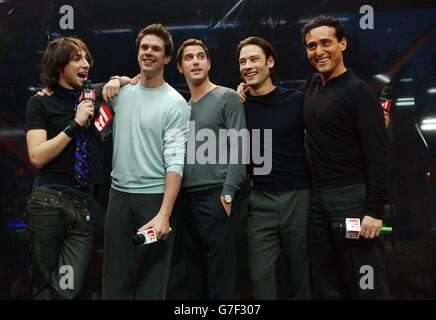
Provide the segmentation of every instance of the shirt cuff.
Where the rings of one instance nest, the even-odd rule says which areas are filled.
[[[174,172],[179,175],[179,176],[183,178],[183,165],[173,164],[175,165],[171,165],[166,168],[166,173],[170,172],[170,171]]]
[[[223,188],[221,195],[226,195],[226,194],[230,195],[234,200],[234,196],[238,188],[235,188],[234,186],[226,184],[225,185],[224,183]]]

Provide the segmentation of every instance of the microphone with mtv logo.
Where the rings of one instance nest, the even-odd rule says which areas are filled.
[[[360,235],[361,227],[360,219],[358,218],[346,218],[345,223],[341,222],[338,222],[332,223],[332,227],[333,231],[338,232],[344,234],[345,238],[348,239],[359,239]],[[388,227],[385,226],[381,227],[380,233],[384,234],[388,233],[392,233],[392,227]]]
[[[96,100],[96,92],[92,87],[92,82],[89,80],[84,80],[83,83],[83,91],[82,91],[80,96],[79,101],[85,100],[89,100],[95,102]],[[91,124],[91,117],[89,117],[87,121],[86,127],[89,127]]]
[[[137,234],[133,236],[131,240],[132,244],[136,245],[149,244],[158,241],[155,230],[153,227],[146,230],[137,232]],[[172,229],[170,226],[169,230],[171,233]]]

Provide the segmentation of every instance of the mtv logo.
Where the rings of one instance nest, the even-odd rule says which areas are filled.
[[[96,92],[93,90],[84,90],[83,92],[82,90],[80,97],[79,96],[79,101],[86,100],[90,100],[95,101],[96,99]]]
[[[350,239],[359,239],[361,229],[360,220],[359,218],[346,218],[345,225],[346,223],[346,231],[345,238]]]
[[[157,241],[156,235],[155,233],[155,229],[153,228],[151,228],[146,230],[146,237],[149,242],[152,242]]]

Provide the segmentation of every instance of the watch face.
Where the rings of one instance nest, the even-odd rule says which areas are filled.
[[[231,203],[232,201],[232,199],[230,195],[224,195],[224,199],[226,203]]]

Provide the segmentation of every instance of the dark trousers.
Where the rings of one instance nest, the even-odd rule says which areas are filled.
[[[368,239],[361,238],[357,240],[344,238],[345,234],[332,228],[332,224],[340,222],[344,223],[346,218],[363,218],[366,195],[366,187],[362,184],[357,184],[331,189],[311,192],[309,215],[309,250],[311,262],[311,270],[313,285],[313,295],[315,299],[389,299],[389,287],[384,265],[383,250],[383,245],[380,238]]]
[[[42,186],[35,188],[31,193],[28,204],[28,215],[29,243],[32,262],[32,275],[33,295],[35,299],[71,299],[80,297],[88,267],[92,258],[94,235],[90,212],[90,200],[74,196]]]
[[[309,265],[307,246],[307,215],[309,194],[309,190],[298,190],[286,192],[266,192],[253,190],[248,200],[248,210],[247,233],[249,266],[256,299],[278,299],[277,283],[278,279],[276,274],[277,260],[282,251],[289,261],[290,296],[294,299],[311,299],[310,288]]]
[[[231,214],[229,218],[220,200],[222,187],[205,190],[193,192],[182,192],[182,209],[185,227],[183,231],[184,247],[184,257],[186,265],[188,295],[188,299],[234,299],[236,287],[236,244],[235,231],[238,208],[238,198],[233,199]]]
[[[177,202],[170,219],[170,225],[172,229],[166,240],[156,242],[145,245],[136,246],[131,243],[131,239],[136,233],[138,229],[148,222],[159,212],[163,198],[163,194],[138,194],[126,193],[111,188],[105,226],[103,277],[103,299],[151,299],[156,300],[165,299],[171,263],[171,258],[175,231],[176,233],[175,217],[177,209]]]

